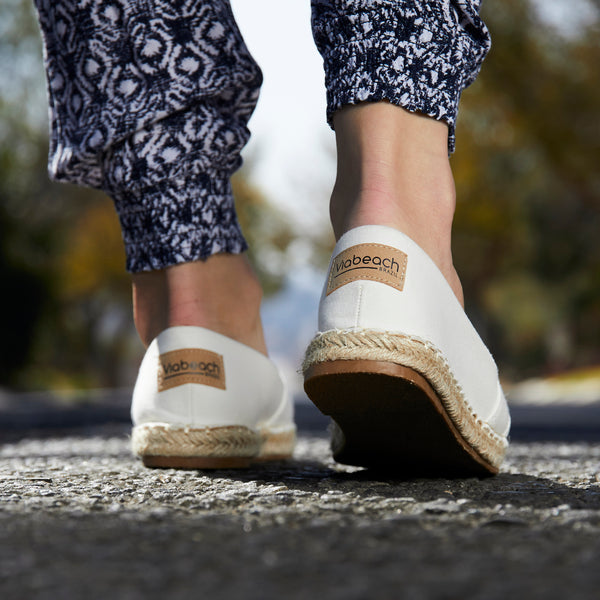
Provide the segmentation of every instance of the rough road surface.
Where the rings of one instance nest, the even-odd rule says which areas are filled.
[[[269,598],[395,599],[587,599],[600,598],[600,443],[513,442],[503,474],[491,479],[401,481],[367,471],[335,465],[330,459],[325,435],[305,433],[300,437],[295,460],[230,473],[146,469],[130,455],[125,425],[55,432],[5,434],[0,446],[0,599],[97,599]]]

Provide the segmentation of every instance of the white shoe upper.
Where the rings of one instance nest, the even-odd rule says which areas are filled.
[[[150,344],[141,364],[133,395],[131,414],[134,425],[157,423],[193,428],[231,426],[245,426],[255,431],[284,432],[294,428],[292,404],[276,367],[270,359],[253,349],[218,333],[200,327],[182,326],[166,329]]]
[[[424,251],[406,235],[392,228],[383,226],[364,226],[350,230],[337,243],[330,264],[329,277],[322,294],[319,311],[319,330],[323,332],[331,330],[376,330],[404,334],[430,343],[442,353],[462,390],[466,401],[477,416],[501,436],[506,437],[511,426],[507,404],[499,382],[497,368],[491,355],[477,333],[440,270]]]

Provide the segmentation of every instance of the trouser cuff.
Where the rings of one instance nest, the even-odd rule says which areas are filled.
[[[237,220],[228,172],[217,172],[210,174],[199,174],[190,179],[166,180],[142,189],[113,192],[113,197],[119,216],[125,242],[128,272],[137,272],[160,269],[177,264],[204,259],[215,253],[240,253],[248,249]]]
[[[313,0],[313,30],[316,44],[324,59],[327,94],[327,117],[331,126],[334,113],[344,105],[385,100],[414,112],[419,112],[447,123],[449,127],[449,152],[454,151],[454,132],[459,100],[462,90],[474,80],[490,44],[487,29],[479,17],[476,4],[465,2],[453,7],[444,2],[425,3],[408,0],[399,3],[380,0]]]

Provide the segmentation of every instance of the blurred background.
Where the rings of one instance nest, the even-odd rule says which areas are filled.
[[[492,34],[493,47],[476,83],[464,93],[458,122],[457,149],[452,159],[458,198],[454,240],[455,262],[463,282],[468,313],[496,357],[507,386],[533,378],[554,377],[554,381],[594,381],[596,398],[600,398],[600,8],[599,0],[487,0],[481,12]],[[95,191],[49,182],[46,172],[48,142],[45,85],[40,41],[31,0],[0,0],[0,371],[0,391],[61,391],[132,386],[143,349],[133,329],[129,283],[118,222],[109,199]],[[327,203],[335,168],[333,135],[324,122],[325,102],[320,59],[311,41],[309,0],[232,0],[232,4],[248,46],[263,69],[265,81],[259,106],[250,124],[254,137],[245,150],[245,167],[235,175],[234,185],[240,217],[266,292],[264,316],[269,347],[295,389],[299,390],[298,368],[304,348],[316,329],[316,307],[333,240],[327,220]],[[274,32],[271,22],[286,25]]]

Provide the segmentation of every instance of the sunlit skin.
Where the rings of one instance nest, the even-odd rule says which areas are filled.
[[[133,274],[133,291],[134,319],[139,336],[146,346],[165,328],[180,325],[190,325],[204,327],[241,342],[267,355],[259,311],[262,297],[261,287],[245,255],[217,254],[205,260],[181,264],[161,270]]]
[[[463,303],[462,287],[453,265],[451,250],[451,230],[456,200],[455,186],[448,158],[448,129],[445,123],[403,109],[385,102],[378,102],[344,107],[334,115],[337,149],[337,177],[330,204],[330,215],[336,239],[350,229],[362,225],[387,225],[405,233],[421,246],[435,262],[447,279],[459,301]]]
[[[336,239],[350,229],[361,225],[378,224],[393,227],[407,234],[425,250],[442,271],[461,303],[463,299],[461,285],[453,265],[450,245],[452,221],[455,207],[455,187],[448,159],[448,130],[445,124],[384,102],[344,107],[334,117],[338,157],[336,181],[330,202],[330,215]],[[201,326],[223,334],[267,354],[259,311],[262,293],[257,279],[245,255],[216,254],[205,260],[133,275],[134,318],[140,338],[146,346],[165,328],[178,325]]]

